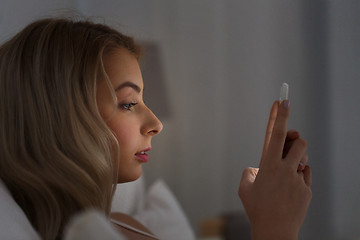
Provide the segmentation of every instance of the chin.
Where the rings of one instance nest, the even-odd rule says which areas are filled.
[[[122,183],[131,182],[136,180],[141,177],[142,173],[142,169],[139,170],[141,171],[131,172],[132,173],[126,172],[128,173],[124,174],[119,173],[118,176],[118,183]]]

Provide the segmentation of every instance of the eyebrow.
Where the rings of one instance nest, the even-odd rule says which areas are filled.
[[[128,87],[133,88],[136,92],[140,93],[141,92],[141,88],[137,85],[131,82],[126,82],[124,83],[123,83],[116,88],[115,91],[118,91],[122,89],[123,88]]]

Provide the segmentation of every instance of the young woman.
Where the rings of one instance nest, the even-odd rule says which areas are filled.
[[[162,130],[162,124],[146,106],[143,100],[143,82],[138,62],[139,50],[132,39],[107,26],[86,21],[76,21],[65,19],[45,19],[34,22],[0,47],[0,177],[41,237],[45,239],[61,239],[65,225],[72,216],[80,211],[92,208],[100,209],[109,216],[114,189],[117,183],[132,181],[138,178],[142,172],[141,165],[149,160],[146,152],[151,149],[151,138]],[[296,131],[285,132],[289,111],[289,101],[274,102],[270,117],[260,169],[248,169],[244,171],[239,191],[252,226],[254,239],[296,239],[311,198],[311,173],[307,163],[306,143]],[[136,221],[124,214],[113,214],[114,218],[144,232],[152,233]],[[152,238],[119,226],[119,230],[132,239],[150,239]]]

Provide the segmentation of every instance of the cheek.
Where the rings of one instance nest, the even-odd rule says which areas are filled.
[[[130,147],[134,146],[137,141],[136,140],[136,134],[137,130],[134,126],[134,125],[129,124],[129,121],[109,121],[108,125],[115,135],[119,143],[121,150],[122,151],[126,151],[128,147]]]
[[[121,183],[133,181],[140,177],[142,173],[141,163],[140,165],[137,161],[134,161],[135,157],[134,154],[139,151],[138,146],[138,134],[139,130],[136,128],[136,124],[128,124],[133,121],[120,122],[122,121],[112,121],[107,123],[108,125],[115,135],[119,143],[120,150],[120,154],[119,165],[118,169],[113,169],[117,172],[118,178],[118,182]]]

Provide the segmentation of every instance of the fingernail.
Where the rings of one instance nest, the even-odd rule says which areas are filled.
[[[283,102],[283,106],[287,109],[288,109],[290,105],[290,101],[288,100],[284,100]]]
[[[304,165],[301,161],[298,166],[298,169],[296,170],[301,171],[304,169]]]

